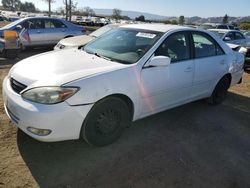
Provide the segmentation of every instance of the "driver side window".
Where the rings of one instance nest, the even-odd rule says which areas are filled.
[[[231,40],[235,40],[235,38],[233,32],[229,32],[225,37],[227,37],[231,39]]]
[[[156,51],[155,54],[155,56],[166,56],[171,58],[171,63],[177,62],[190,59],[190,50],[188,41],[188,37],[187,33],[183,32],[179,32],[171,35],[164,41]]]

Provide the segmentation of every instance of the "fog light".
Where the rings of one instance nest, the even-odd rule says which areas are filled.
[[[49,135],[52,131],[47,129],[39,129],[31,127],[28,127],[27,130],[32,133],[39,136],[45,136]]]

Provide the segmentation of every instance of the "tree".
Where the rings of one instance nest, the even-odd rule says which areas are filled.
[[[66,18],[65,16],[66,20],[72,21],[71,20],[72,16],[72,12],[75,12],[76,11],[77,3],[75,2],[72,1],[74,0],[63,0],[63,2],[65,6],[65,14]]]
[[[115,19],[121,19],[122,18],[121,13],[123,12],[119,9],[115,9],[117,8],[113,9],[113,12],[112,17]]]
[[[131,20],[131,18],[127,16],[122,16],[122,19],[125,20]]]
[[[183,15],[179,17],[179,23],[180,25],[184,25],[185,21],[185,17]]]
[[[20,0],[2,0],[2,4],[3,8],[8,10],[13,11],[19,10],[21,4]]]
[[[172,20],[171,23],[173,25],[177,25],[178,24],[177,20]]]
[[[241,22],[240,25],[240,29],[245,30],[250,30],[250,22]]]
[[[48,3],[48,9],[49,7],[48,12],[48,16],[51,17],[51,3],[54,3],[56,1],[54,0],[42,0]]]
[[[135,18],[136,21],[140,21],[145,22],[145,18],[144,15],[142,15],[140,16]]]
[[[94,16],[95,14],[94,10],[92,8],[88,7],[84,7],[84,9],[83,10],[86,16]]]
[[[229,18],[227,14],[223,17],[222,23],[225,24],[229,23],[228,22],[228,18]]]
[[[21,3],[20,6],[20,11],[29,12],[36,12],[36,8],[34,4],[31,2],[23,2],[25,3]]]
[[[171,24],[171,21],[170,20],[166,20],[162,23],[169,24]]]

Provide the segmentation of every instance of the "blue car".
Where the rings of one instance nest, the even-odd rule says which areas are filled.
[[[69,22],[62,19],[53,18],[45,17],[28,17],[30,18],[25,18],[17,20],[1,28],[0,29],[0,35],[2,38],[4,31],[9,30],[13,30],[18,32],[19,33],[20,41],[21,46],[25,48],[26,47],[47,46],[51,46],[57,44],[57,42],[64,38],[81,35],[85,34],[86,32],[85,28],[83,26],[79,26]]]

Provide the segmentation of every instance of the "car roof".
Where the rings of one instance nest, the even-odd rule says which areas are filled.
[[[233,32],[237,32],[241,33],[242,32],[238,30],[228,29],[209,29],[209,31],[215,31],[221,33]]]
[[[171,30],[180,29],[189,29],[191,28],[176,25],[160,24],[129,24],[127,25],[123,25],[119,27],[123,28],[140,29],[144,30],[148,30],[162,32],[166,32]]]
[[[47,19],[60,20],[64,20],[59,18],[55,18],[44,16],[40,16],[38,17],[29,17],[19,19],[22,20],[35,19]]]
[[[226,33],[232,31],[236,32],[235,31],[237,30],[224,29],[209,29],[209,31],[214,31],[222,33]]]

